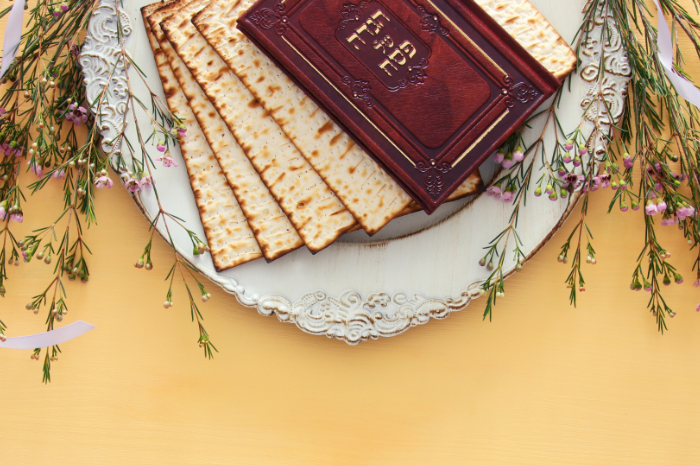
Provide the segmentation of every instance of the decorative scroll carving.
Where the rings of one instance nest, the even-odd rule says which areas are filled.
[[[416,164],[416,169],[422,173],[426,173],[424,179],[424,183],[428,191],[432,196],[437,197],[441,192],[445,182],[442,174],[445,174],[451,170],[452,166],[446,162],[442,162],[438,163],[434,160],[430,160],[429,165],[421,161]]]
[[[275,31],[278,35],[283,35],[286,31],[288,27],[288,17],[282,14],[286,8],[283,2],[281,1],[274,6],[274,10],[267,8],[263,8],[257,11],[248,17],[256,25],[265,29],[270,29],[274,27]]]
[[[587,34],[586,39],[582,44],[581,55],[582,59],[580,76],[586,82],[591,84],[581,104],[584,111],[584,119],[588,121],[595,127],[587,143],[589,153],[600,155],[606,150],[607,139],[611,133],[615,123],[620,120],[624,112],[628,83],[628,79],[631,74],[631,69],[615,21],[610,12],[605,9],[603,2],[599,2],[595,15],[594,26]],[[603,63],[604,73],[600,72],[601,58]]]
[[[121,141],[114,141],[122,132],[124,121],[124,115],[127,109],[128,87],[126,77],[126,72],[119,42],[119,35],[116,30],[121,25],[121,36],[126,39],[131,35],[132,29],[127,15],[120,11],[118,22],[115,0],[104,0],[94,11],[88,27],[88,31],[86,39],[79,57],[79,62],[82,69],[88,102],[96,102],[98,96],[102,95],[104,88],[108,87],[109,91],[104,95],[100,113],[97,117],[102,135],[102,149],[107,153],[112,152],[112,142],[120,145]],[[118,151],[114,151],[113,156],[118,156]],[[97,108],[90,108],[94,113]]]
[[[367,1],[361,1],[358,5],[350,4],[344,4],[341,14],[342,14],[343,18],[339,23],[338,27],[342,30],[347,26],[349,22],[361,20],[360,19],[359,9],[367,9]]]
[[[414,85],[423,84],[424,80],[427,76],[425,70],[428,65],[428,60],[423,58],[418,65],[410,66],[408,68],[407,75],[407,79],[409,83]]]
[[[514,83],[514,80],[507,74],[503,79],[505,85],[502,89],[502,92],[505,97],[505,103],[508,108],[514,107],[516,101],[525,104],[538,97],[539,93],[535,88],[528,84],[522,82],[518,83]]]
[[[343,83],[351,87],[352,91],[352,97],[355,99],[359,99],[364,101],[367,106],[371,108],[374,104],[372,98],[370,94],[371,89],[369,85],[368,81],[360,80],[356,80],[346,75],[343,79]]]
[[[431,32],[439,34],[445,36],[449,36],[449,30],[441,25],[439,17],[436,14],[430,13],[422,6],[419,5],[417,8],[418,13],[421,15],[421,23],[422,29]]]

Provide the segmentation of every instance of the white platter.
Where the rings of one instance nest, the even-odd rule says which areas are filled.
[[[432,318],[445,318],[452,312],[462,309],[479,296],[478,288],[490,273],[477,263],[484,253],[483,249],[509,222],[512,206],[484,195],[445,205],[430,217],[420,212],[394,221],[372,238],[361,232],[351,233],[314,256],[305,249],[298,250],[270,264],[257,260],[218,274],[209,255],[193,256],[190,242],[184,231],[175,227],[170,229],[178,252],[204,275],[237,297],[243,305],[256,308],[263,315],[277,315],[280,321],[293,323],[306,332],[338,338],[352,344],[371,338],[398,335],[413,326],[426,323]],[[583,120],[585,134],[591,134],[595,124],[606,132],[622,113],[629,71],[626,57],[618,40],[605,46],[606,76],[602,82],[597,81],[602,45],[592,39],[587,43],[583,61],[561,101],[560,120],[566,132],[572,131]],[[104,141],[112,140],[124,123],[127,72],[121,67],[109,78],[121,51],[118,41],[115,0],[102,0],[92,19],[81,57],[89,101],[93,101],[106,84],[110,90],[109,105],[105,106],[102,115]],[[575,192],[567,201],[549,202],[544,197],[537,199],[530,192],[526,206],[521,212],[519,232],[527,259],[531,258],[561,225],[573,208],[580,194]],[[163,97],[163,92],[141,18],[139,9],[152,0],[131,0],[118,7],[127,52],[147,75],[148,85]],[[179,163],[179,168],[156,169],[155,180],[166,210],[184,219],[189,227],[205,238],[184,164]],[[571,42],[582,20],[585,0],[570,0],[563,9],[560,0],[531,0],[566,40]],[[147,218],[152,219],[158,210],[151,192],[139,192],[133,198]],[[612,114],[589,111],[584,116],[584,107],[599,93],[604,95]],[[528,145],[540,135],[543,122],[539,121],[524,133]],[[148,97],[145,84],[132,77],[131,84],[136,95]],[[134,114],[126,114],[127,137],[135,141]],[[590,138],[589,151],[605,150],[600,138]],[[510,244],[507,251],[506,269],[509,275],[514,268]],[[555,141],[550,130],[544,140],[550,154]],[[493,162],[482,169],[486,177],[495,168]],[[181,156],[176,148],[172,156],[180,163]]]

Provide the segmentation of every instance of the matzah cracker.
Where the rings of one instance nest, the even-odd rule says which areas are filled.
[[[356,224],[354,217],[323,181],[284,133],[240,80],[236,77],[190,21],[194,13],[188,8],[187,14],[181,10],[161,26],[171,44],[195,77],[249,158],[311,252],[321,251]],[[201,5],[206,3],[194,2]]]
[[[171,7],[161,9],[147,17],[150,26],[168,60],[176,78],[189,102],[191,108],[231,187],[265,257],[269,262],[305,245],[303,241],[267,188],[243,151],[215,109],[182,61],[172,48],[159,25],[173,14],[175,8],[183,8],[179,2]]]
[[[474,0],[482,8],[493,18],[554,76],[561,79],[568,75],[575,67],[577,59],[575,53],[566,42],[540,12],[527,0]],[[572,7],[562,2],[562,8],[568,8]]]
[[[187,102],[174,77],[163,52],[158,47],[154,47],[154,54],[169,107],[176,110],[179,117],[183,118],[187,136],[180,138],[180,146],[211,253],[215,267],[219,271],[262,257],[262,253],[230,187],[202,133]],[[152,36],[148,40],[154,45],[158,44]],[[147,13],[149,9],[143,9],[143,15]]]
[[[239,15],[253,4],[255,0],[244,0],[236,4],[229,0],[215,0],[192,20],[207,40],[269,113],[317,172],[351,212],[368,234],[374,234],[406,208],[413,199],[322,110],[273,62],[255,45],[236,28],[236,21]]]

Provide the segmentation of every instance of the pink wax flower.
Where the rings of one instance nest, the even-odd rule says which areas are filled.
[[[624,167],[627,169],[631,168],[634,166],[634,162],[630,155],[626,153],[623,159]]]
[[[515,152],[513,152],[513,161],[516,162],[522,162],[524,158],[524,153],[522,147],[518,146]]]
[[[65,178],[66,175],[64,170],[62,169],[61,169],[53,172],[52,177],[56,179],[61,179]]]
[[[564,163],[570,163],[572,160],[571,156],[568,154],[566,154],[563,158]]]
[[[585,177],[581,175],[578,175],[574,173],[568,173],[563,179],[563,187],[568,187],[570,184],[574,189],[578,188],[585,179]]]
[[[700,278],[696,280],[693,285],[695,287],[700,287]]]
[[[567,140],[564,146],[565,150],[569,151],[573,149],[573,141],[571,140]]]
[[[664,226],[668,226],[672,225],[676,223],[676,218],[673,216],[664,216],[661,221],[661,225]]]
[[[69,6],[66,4],[61,4],[61,6],[60,7],[63,12],[65,12],[69,10]]]
[[[158,161],[162,161],[163,162],[163,166],[167,168],[168,167],[172,166],[177,167],[178,165],[173,159],[170,155],[170,151],[168,151],[154,160]]]
[[[10,215],[10,220],[18,223],[22,223],[23,221],[23,212],[20,210]]]
[[[86,109],[81,106],[77,106],[73,103],[69,105],[68,109],[64,115],[65,119],[72,122],[77,126],[79,126],[87,121],[88,117]]]
[[[586,149],[584,144],[580,144],[578,154],[581,156],[583,156],[587,154],[587,149]]]
[[[683,220],[688,217],[693,217],[695,213],[695,209],[691,206],[682,206],[682,207],[678,209],[676,213],[677,213],[678,219],[682,221]]]
[[[603,188],[606,188],[610,186],[611,179],[611,175],[606,173],[600,176],[601,185],[599,185]]]
[[[573,160],[573,164],[575,167],[579,167],[582,163],[580,157],[575,157]]]
[[[514,193],[512,191],[508,191],[508,190],[504,192],[502,196],[502,200],[507,203],[512,201],[514,197]]]
[[[658,212],[662,212],[666,211],[667,207],[667,204],[662,200],[657,204],[657,208]]]
[[[150,189],[152,186],[153,182],[151,177],[149,176],[144,176],[140,181],[141,188],[144,189]]]
[[[505,158],[505,156],[502,152],[498,151],[494,156],[494,161],[497,163],[502,163]]]
[[[178,131],[179,136],[182,138],[186,137],[186,131],[187,131],[185,127],[181,127],[183,128],[179,128]]]
[[[94,183],[96,187],[100,189],[105,188],[111,188],[113,184],[113,181],[107,176],[100,176]]]
[[[488,188],[487,187],[486,193],[488,196],[492,196],[496,199],[500,199],[502,197],[502,193],[501,189],[497,186],[492,186]]]
[[[696,312],[700,312],[700,304],[698,304],[696,308]]]
[[[8,203],[7,201],[4,201],[0,202],[0,220],[4,220],[6,218],[8,207]]]
[[[125,186],[128,191],[133,193],[138,192],[141,188],[140,182],[137,180],[133,178],[128,178],[125,183]]]
[[[166,148],[163,141],[161,140],[159,140],[157,146],[157,150],[160,152],[165,152]]]
[[[29,161],[27,163],[29,166],[29,171],[33,173],[38,177],[42,177],[43,173],[43,169],[41,165],[35,162]]]
[[[657,214],[658,212],[656,205],[652,203],[650,203],[646,206],[645,210],[646,214],[652,216]]]
[[[509,154],[509,155],[505,157],[502,163],[502,167],[507,169],[512,167],[514,164],[514,162],[512,158],[512,154]]]

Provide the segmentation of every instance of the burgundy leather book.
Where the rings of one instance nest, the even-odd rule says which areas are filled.
[[[496,150],[561,83],[544,68],[472,0],[260,0],[239,19],[238,27],[283,67],[291,78],[297,82],[374,156],[429,214],[433,212],[483,160]]]

